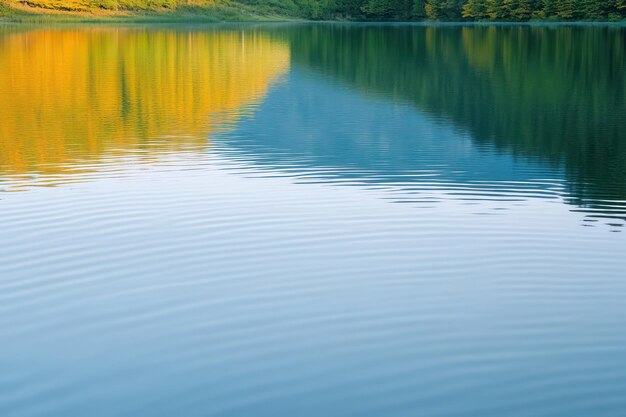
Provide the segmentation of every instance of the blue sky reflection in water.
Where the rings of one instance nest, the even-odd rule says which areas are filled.
[[[625,253],[626,181],[624,122],[624,29],[603,27],[432,27],[352,25],[263,25],[198,28],[88,28],[20,30],[9,28],[0,33],[0,64],[10,77],[0,78],[0,92],[13,91],[1,119],[0,215],[0,415],[15,416],[291,416],[620,416],[626,407]],[[84,83],[90,94],[57,102],[53,82],[61,82],[62,73]],[[52,75],[21,83],[19,62],[61,67]],[[18,45],[51,41],[58,55],[46,55],[49,48],[11,49]]]

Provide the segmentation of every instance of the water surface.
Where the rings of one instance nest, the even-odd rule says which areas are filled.
[[[265,25],[0,27],[0,415],[15,416],[621,416],[626,406],[626,192],[626,28],[618,26]]]

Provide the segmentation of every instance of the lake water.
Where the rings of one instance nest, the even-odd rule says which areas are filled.
[[[623,416],[626,409],[626,64],[626,26],[519,26],[282,24],[196,26],[0,26],[0,416],[186,416],[529,416]]]

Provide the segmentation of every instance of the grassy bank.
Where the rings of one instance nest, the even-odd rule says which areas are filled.
[[[169,22],[186,21],[210,22],[310,20],[371,21],[396,21],[511,22],[546,21],[551,22],[594,21],[605,22],[610,21],[617,22],[626,20],[626,0],[397,0],[0,0],[0,20],[19,22],[44,22],[48,21],[93,22]]]
[[[202,22],[241,21],[281,21],[298,19],[297,7],[290,7],[289,3],[279,3],[265,2],[261,5],[257,4],[246,4],[229,0],[207,1],[188,1],[184,4],[149,1],[144,3],[143,0],[122,0],[118,1],[104,0],[0,0],[0,21],[33,23],[42,22],[164,22],[193,21]]]

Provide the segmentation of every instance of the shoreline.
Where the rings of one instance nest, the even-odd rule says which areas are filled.
[[[566,26],[570,25],[579,26],[626,26],[626,20],[610,21],[574,20],[570,21],[558,20],[498,21],[476,21],[412,20],[401,21],[389,20],[385,21],[375,20],[349,20],[345,19],[325,20],[312,20],[290,15],[274,13],[255,13],[249,5],[235,4],[218,6],[211,8],[204,7],[157,10],[136,10],[114,11],[99,9],[92,11],[65,11],[54,9],[37,8],[28,6],[20,7],[12,7],[0,1],[0,24],[14,23],[33,24],[144,24],[243,23],[302,23],[368,25],[412,25],[479,26]]]
[[[296,17],[275,13],[256,13],[250,6],[237,4],[222,5],[210,8],[204,7],[187,7],[175,9],[152,10],[148,9],[111,11],[113,10],[96,9],[87,11],[66,11],[27,6],[13,7],[4,3],[0,0],[0,23],[25,23],[29,24],[46,23],[147,23],[206,23],[235,22],[291,22],[304,20]]]

